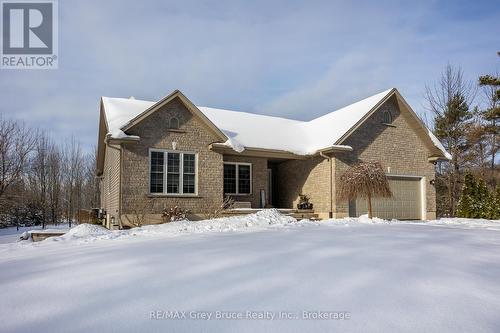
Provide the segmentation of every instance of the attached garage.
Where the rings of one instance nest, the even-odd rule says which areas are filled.
[[[422,192],[422,178],[410,176],[389,176],[389,183],[393,196],[392,198],[376,198],[372,199],[373,216],[386,219],[413,220],[418,220],[422,219],[422,213],[423,209],[422,204],[423,197]],[[349,203],[349,215],[353,217],[358,217],[368,213],[367,199],[358,199]]]

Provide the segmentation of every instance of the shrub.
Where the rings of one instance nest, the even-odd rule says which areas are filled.
[[[498,187],[494,193],[490,193],[483,179],[476,180],[476,179],[472,174],[468,173],[465,176],[464,184],[462,190],[457,209],[457,216],[465,218],[475,218],[496,219],[500,219],[500,191]]]
[[[477,188],[478,186],[477,182],[475,178],[471,173],[467,173],[464,178],[464,184],[462,188],[462,193],[458,203],[457,212],[457,217],[470,218],[475,218],[477,214],[475,205]]]
[[[224,212],[225,211],[233,208],[235,202],[233,198],[229,196],[226,196],[220,204],[214,209],[209,207],[205,207],[205,211],[209,212],[207,215],[207,219],[213,219],[222,217]]]
[[[495,192],[490,195],[490,199],[487,207],[488,215],[489,219],[500,219],[500,186],[496,186]]]
[[[186,215],[189,214],[189,210],[185,210],[176,206],[172,208],[166,208],[164,209],[162,214],[162,218],[164,222],[171,222],[180,220],[184,220],[186,219]]]

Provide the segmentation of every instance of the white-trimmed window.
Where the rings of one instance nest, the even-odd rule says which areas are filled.
[[[163,150],[151,149],[150,152],[150,193],[157,194],[182,194],[195,195],[197,192],[197,154],[190,152],[168,151]]]
[[[252,193],[252,165],[248,163],[224,162],[224,193],[228,195],[246,195]]]

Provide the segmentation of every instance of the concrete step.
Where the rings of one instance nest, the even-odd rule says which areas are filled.
[[[309,213],[297,212],[293,212],[295,213],[286,214],[300,220],[301,219],[317,220],[321,220],[319,217],[319,215],[315,213]]]
[[[318,214],[314,213],[314,210],[305,210],[283,209],[277,209],[284,215],[291,216],[298,220],[302,219],[317,220],[321,220]],[[236,208],[236,209],[227,210],[223,212],[223,215],[228,216],[244,215],[249,214],[253,214],[263,209]]]

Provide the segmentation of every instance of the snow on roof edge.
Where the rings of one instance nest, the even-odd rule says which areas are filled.
[[[215,108],[196,106],[210,121],[229,138],[224,144],[237,152],[241,152],[248,148],[280,150],[298,155],[315,155],[319,150],[338,147],[333,145],[335,137],[339,138],[346,133],[352,126],[338,126],[344,122],[348,125],[354,120],[359,121],[381,101],[397,88],[391,88],[308,121],[302,121],[281,117]],[[104,111],[104,117],[108,126],[108,133],[114,139],[138,138],[126,134],[120,129],[145,111],[159,102],[155,102],[126,98],[115,98],[102,96]],[[452,157],[431,131],[426,128],[429,136],[433,143],[443,154],[448,160]],[[318,127],[317,123],[323,123],[326,120],[337,126],[336,130],[329,129],[328,133],[317,133],[324,131],[325,123]],[[273,125],[267,129],[268,138],[257,139],[255,133],[260,134],[265,130],[262,125],[269,122]],[[226,117],[232,118],[229,121],[222,116],[225,112]],[[323,134],[321,138],[314,138]]]

